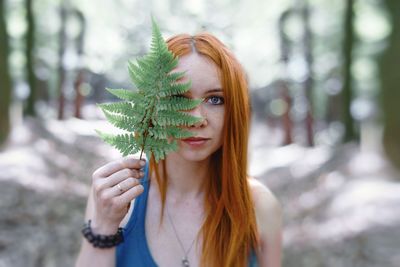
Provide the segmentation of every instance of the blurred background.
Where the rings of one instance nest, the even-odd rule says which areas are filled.
[[[281,202],[284,213],[284,253],[283,266],[384,267],[400,266],[400,173],[400,74],[400,0],[283,0],[279,1],[257,0],[147,0],[84,1],[72,0],[0,0],[0,266],[31,267],[72,266],[80,246],[80,231],[92,173],[98,166],[121,156],[97,137],[93,129],[109,131],[110,127],[95,104],[111,100],[104,88],[131,88],[126,63],[148,52],[151,36],[150,14],[156,18],[165,38],[178,33],[212,32],[232,49],[246,70],[249,78],[253,105],[253,116],[250,145],[250,173],[267,185]]]

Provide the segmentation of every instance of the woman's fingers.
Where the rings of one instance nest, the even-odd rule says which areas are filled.
[[[119,206],[123,208],[127,208],[126,207],[131,201],[137,197],[142,193],[143,193],[144,189],[143,185],[139,184],[138,184],[120,195],[114,198],[115,204],[115,205]]]
[[[109,188],[107,187],[112,187],[120,183],[126,179],[130,177],[138,179],[142,178],[144,176],[144,172],[141,170],[131,169],[127,169],[127,168],[119,171],[106,178],[102,179],[103,184],[104,182],[104,187]]]
[[[111,187],[106,188],[106,189],[101,193],[105,195],[102,197],[109,198],[110,198],[118,196],[129,190],[134,187],[139,185],[140,184],[140,180],[136,178],[130,177],[129,177]]]
[[[145,164],[145,160],[143,159],[141,160],[130,157],[126,157],[115,161],[113,161],[103,166],[96,170],[93,174],[93,178],[104,178],[109,176],[117,172],[126,168],[129,169],[141,169]]]
[[[94,182],[94,186],[95,194],[99,199],[106,200],[118,196],[131,189],[131,188],[140,184],[140,179],[144,176],[144,172],[135,170],[127,169],[123,169],[112,175],[110,177],[98,179]]]
[[[117,185],[102,191],[99,196],[99,202],[102,206],[111,208],[117,211],[121,210],[125,210],[128,204],[135,198],[141,194],[144,190],[143,186],[139,182],[137,179],[129,178],[124,181],[120,183],[120,187]]]
[[[97,196],[109,188],[113,187],[126,179],[130,177],[138,179],[144,177],[144,172],[140,168],[136,169],[124,168],[121,169],[122,166],[128,166],[133,167],[131,166],[141,167],[140,161],[136,159],[132,159],[128,160],[122,160],[109,163],[98,169],[93,175],[93,184],[96,197]],[[102,176],[111,170],[117,170],[106,177]]]
[[[92,178],[93,178],[92,185],[93,195],[95,203],[95,214],[93,220],[95,222],[99,225],[110,225],[114,227],[119,224],[124,217],[129,212],[127,208],[133,199],[140,195],[144,191],[143,187],[140,183],[140,179],[145,176],[142,169],[145,165],[145,160],[140,160],[128,157],[115,161],[111,162],[101,167],[94,172]]]

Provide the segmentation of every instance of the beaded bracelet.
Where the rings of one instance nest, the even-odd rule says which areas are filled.
[[[87,240],[90,243],[95,247],[98,248],[109,248],[114,247],[123,242],[124,241],[122,227],[118,228],[118,230],[116,234],[112,235],[106,235],[94,234],[91,227],[91,220],[88,221],[88,222],[84,224],[82,231],[81,231],[83,235]]]

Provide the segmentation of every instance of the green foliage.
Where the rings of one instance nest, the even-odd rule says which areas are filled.
[[[11,129],[10,116],[10,110],[12,91],[12,78],[8,62],[10,49],[9,48],[9,36],[7,33],[7,22],[5,19],[7,13],[4,2],[0,2],[0,41],[0,61],[0,124],[0,146],[6,141]]]
[[[124,156],[144,151],[149,159],[153,153],[157,162],[165,157],[167,153],[178,149],[176,139],[185,138],[193,136],[189,131],[183,129],[182,126],[191,126],[202,119],[190,115],[184,112],[193,109],[203,101],[195,100],[180,96],[191,88],[191,82],[182,83],[177,81],[184,76],[183,72],[170,72],[178,65],[178,60],[168,48],[154,19],[152,25],[152,40],[150,52],[135,63],[129,62],[129,72],[131,79],[137,90],[115,89],[106,89],[111,93],[123,101],[119,102],[99,104],[108,121],[116,127],[128,132],[117,135],[111,135],[97,131],[103,140],[118,149]]]

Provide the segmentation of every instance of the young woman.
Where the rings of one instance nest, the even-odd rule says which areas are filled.
[[[242,267],[246,266],[281,267],[281,212],[279,204],[271,192],[257,180],[247,175],[248,160],[247,155],[250,115],[248,88],[244,71],[231,52],[214,35],[203,33],[194,36],[180,35],[170,38],[167,42],[169,49],[180,59],[176,70],[187,72],[183,82],[190,78],[193,87],[181,97],[205,99],[200,105],[188,113],[194,116],[203,117],[202,121],[188,128],[197,137],[188,139],[178,140],[179,150],[167,155],[166,160],[156,163],[150,158],[148,164],[135,158],[129,157],[106,164],[93,173],[92,189],[89,198],[85,217],[90,223],[83,232],[85,236],[77,262],[76,267],[101,266],[169,267],[188,266],[217,267]]]

